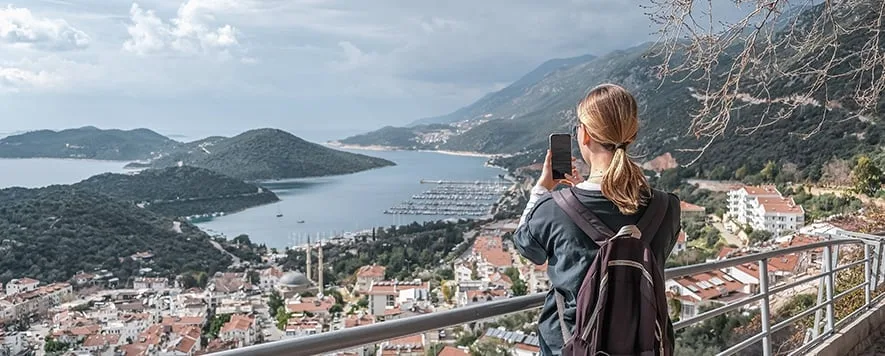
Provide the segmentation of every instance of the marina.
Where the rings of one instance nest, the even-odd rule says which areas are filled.
[[[420,184],[427,184],[436,185],[432,189],[413,195],[409,201],[403,202],[386,210],[384,214],[407,215],[425,215],[471,217],[479,217],[493,214],[492,210],[503,193],[508,190],[511,183],[503,180],[481,181],[466,181],[426,180],[422,179]]]

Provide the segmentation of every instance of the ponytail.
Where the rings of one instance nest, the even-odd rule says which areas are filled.
[[[650,188],[647,180],[641,168],[628,157],[626,150],[626,145],[622,144],[615,148],[612,160],[608,168],[602,177],[601,190],[604,196],[615,204],[623,215],[631,215],[637,213],[642,205],[643,206],[650,195]]]

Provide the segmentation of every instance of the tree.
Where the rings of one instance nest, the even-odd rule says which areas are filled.
[[[778,168],[776,163],[772,161],[768,161],[762,170],[760,171],[760,175],[763,180],[767,182],[774,182],[775,178],[778,174]]]
[[[735,171],[734,176],[735,179],[741,180],[746,177],[749,173],[749,167],[745,164],[739,168]]]
[[[277,309],[276,316],[277,323],[276,325],[279,330],[285,330],[288,323],[288,321],[291,316],[287,311],[283,305]]]
[[[444,282],[441,286],[441,290],[446,303],[451,304],[455,293],[454,289],[449,286],[449,284]]]
[[[249,236],[245,234],[241,234],[236,237],[232,240],[233,243],[242,245],[251,246],[251,242]]]
[[[725,17],[712,2],[693,0],[651,0],[644,12],[659,26],[657,43],[653,55],[661,60],[658,76],[676,81],[689,80],[697,82],[694,95],[702,103],[691,114],[690,134],[702,140],[697,157],[716,139],[733,134],[752,133],[799,115],[807,116],[811,112],[823,118],[808,127],[806,132],[797,132],[803,139],[818,132],[828,119],[841,116],[831,112],[840,110],[851,117],[864,117],[880,111],[880,99],[885,91],[885,51],[881,50],[880,23],[885,14],[880,0],[853,0],[810,3],[798,17],[794,2],[778,0],[730,1],[747,15],[730,22],[723,22]],[[763,117],[741,117],[735,110],[757,106],[765,113]]]
[[[472,356],[508,356],[512,355],[508,349],[510,348],[500,340],[486,338],[478,341],[472,346],[470,348],[470,352]]]
[[[757,243],[766,241],[770,240],[773,235],[772,233],[767,231],[761,230],[755,230],[750,233],[749,232],[748,238],[751,243]]]
[[[869,196],[874,196],[881,187],[882,181],[882,170],[872,162],[868,156],[863,155],[858,158],[857,163],[852,171],[851,176],[853,189],[854,193],[865,194]]]
[[[847,160],[837,158],[833,158],[825,164],[823,168],[822,167],[820,182],[828,185],[841,186],[846,186],[850,184],[851,180],[851,169]]]
[[[258,271],[254,270],[249,270],[247,273],[247,277],[250,283],[254,285],[255,284],[259,284],[260,282],[260,275]]]
[[[661,176],[658,180],[658,187],[656,188],[666,191],[671,191],[676,189],[680,185],[682,180],[679,175],[679,168],[671,168],[673,169],[668,169],[661,172]]]
[[[209,325],[209,329],[207,334],[208,338],[213,339],[217,338],[218,334],[225,323],[229,322],[231,318],[231,314],[221,314],[219,315],[215,315],[211,321]]]
[[[275,290],[270,293],[267,304],[271,317],[275,317],[277,312],[285,304],[279,293]]]

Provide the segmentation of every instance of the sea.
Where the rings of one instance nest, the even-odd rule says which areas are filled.
[[[385,210],[401,202],[409,200],[411,196],[433,188],[431,184],[422,184],[420,180],[492,181],[505,171],[484,165],[487,159],[482,157],[461,156],[432,152],[404,151],[373,151],[346,149],[344,150],[383,158],[396,162],[396,166],[380,168],[347,175],[265,182],[258,183],[272,190],[281,198],[281,202],[257,207],[196,224],[210,234],[221,234],[231,238],[241,234],[247,234],[252,241],[279,248],[303,244],[309,236],[313,240],[380,227],[451,218],[443,216],[399,215],[384,214]],[[34,188],[57,184],[72,184],[97,174],[109,172],[124,172],[126,162],[62,159],[0,159],[0,189],[15,186]]]

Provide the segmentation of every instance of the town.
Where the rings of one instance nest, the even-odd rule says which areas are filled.
[[[0,297],[0,322],[14,327],[0,335],[0,354],[147,355],[197,355],[284,339],[289,339],[371,324],[527,294],[545,292],[550,288],[545,265],[535,265],[520,256],[508,238],[517,230],[517,219],[487,219],[471,232],[470,247],[434,269],[446,278],[438,281],[429,278],[397,279],[389,275],[385,265],[370,264],[359,267],[353,276],[336,285],[324,283],[324,247],[341,241],[319,241],[289,248],[304,254],[306,261],[302,268],[286,270],[282,263],[287,253],[273,250],[261,257],[261,262],[239,272],[219,272],[207,277],[206,288],[191,287],[183,278],[136,276],[125,282],[104,270],[79,272],[67,282],[44,284],[25,275],[7,282]],[[773,186],[749,186],[737,184],[718,187],[726,198],[727,210],[721,217],[707,212],[707,208],[683,201],[680,209],[684,226],[698,225],[718,230],[714,253],[703,259],[709,261],[809,243],[859,233],[837,219],[822,219],[806,226],[806,210]],[[539,355],[539,349],[535,326],[536,314],[528,313],[505,316],[473,325],[433,331],[340,352],[333,355],[455,355],[486,354],[475,350],[498,350],[510,355]],[[759,291],[760,278],[758,264],[747,264],[667,281],[667,294],[676,319],[692,318],[707,308],[746,298]],[[819,248],[770,260],[769,279],[776,283],[815,273],[821,269],[821,252]],[[685,227],[679,236],[670,260],[711,245]],[[155,255],[148,250],[125,257],[146,266],[150,266]],[[775,297],[774,304],[784,303],[799,290]],[[145,267],[139,271],[149,276],[151,268]],[[815,283],[804,288],[814,290]]]

